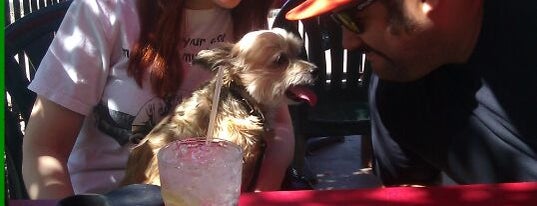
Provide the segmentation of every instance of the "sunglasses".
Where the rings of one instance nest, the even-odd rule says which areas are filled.
[[[352,4],[343,8],[339,9],[335,11],[330,15],[333,20],[350,31],[359,34],[363,32],[360,23],[356,21],[354,17],[356,13],[356,12],[364,10],[368,6],[372,4],[375,0],[366,0],[356,5]]]

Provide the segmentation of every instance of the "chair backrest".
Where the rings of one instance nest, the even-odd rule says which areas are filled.
[[[5,110],[5,130],[6,180],[6,187],[7,197],[14,199],[28,198],[25,190],[21,175],[22,161],[22,150],[23,126],[27,124],[36,95],[27,88],[50,44],[71,2],[72,1],[64,1],[59,3],[40,9],[25,16],[19,19],[5,28],[5,85],[6,89]]]
[[[367,82],[369,75],[368,70],[365,70],[365,62],[362,54],[358,51],[348,51],[342,48],[342,28],[337,24],[327,15],[323,15],[299,21],[290,21],[285,19],[285,13],[305,0],[288,0],[282,7],[279,13],[274,20],[273,27],[279,27],[290,31],[303,38],[305,44],[303,58],[313,62],[319,69],[317,80],[314,87],[315,92],[319,95],[324,96],[334,96],[345,97],[351,99],[367,99]]]
[[[368,95],[368,82],[371,71],[365,63],[365,57],[358,51],[346,51],[342,45],[342,28],[327,14],[298,21],[290,21],[285,19],[285,13],[306,0],[288,0],[281,8],[273,23],[273,27],[279,27],[291,32],[300,37],[304,40],[304,50],[301,56],[318,66],[318,76],[313,89],[318,97],[318,105],[310,109],[307,105],[291,106],[290,108],[296,133],[308,136],[321,136],[366,134],[370,132],[369,124]]]
[[[46,7],[67,0],[5,0],[4,3],[5,26],[6,26],[26,15],[33,12]]]

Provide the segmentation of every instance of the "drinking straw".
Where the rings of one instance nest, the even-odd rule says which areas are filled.
[[[218,107],[221,89],[222,85],[222,81],[223,71],[222,67],[218,67],[218,71],[217,72],[215,89],[213,98],[208,128],[206,139],[207,143],[212,136],[213,135],[216,116]]]

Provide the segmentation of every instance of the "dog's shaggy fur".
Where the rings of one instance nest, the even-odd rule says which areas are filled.
[[[213,137],[228,140],[240,146],[244,150],[243,185],[243,191],[252,180],[257,162],[262,156],[264,138],[271,138],[273,134],[271,127],[274,121],[276,109],[284,104],[292,88],[313,83],[312,71],[316,68],[311,64],[301,60],[297,57],[301,43],[299,39],[281,29],[255,31],[248,33],[237,44],[225,44],[220,47],[210,50],[202,50],[193,61],[214,72],[220,67],[223,71],[223,83],[217,112]],[[133,149],[128,161],[123,184],[144,183],[160,185],[159,174],[156,155],[160,148],[175,140],[196,137],[206,137],[216,81],[215,77],[205,85],[193,93],[192,97],[186,99],[158,124],[153,129],[141,143]]]

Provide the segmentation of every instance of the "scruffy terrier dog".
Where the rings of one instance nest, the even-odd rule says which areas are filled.
[[[312,73],[315,66],[297,57],[302,42],[298,38],[282,29],[256,31],[248,33],[237,44],[225,44],[218,48],[201,51],[194,60],[194,64],[199,64],[215,73],[221,66],[223,74],[221,93],[216,117],[213,137],[229,140],[240,146],[244,152],[243,176],[242,187],[243,191],[247,188],[253,179],[256,165],[262,159],[264,139],[271,138],[273,134],[271,126],[274,125],[276,109],[288,100],[294,101],[308,99],[314,102],[316,97],[304,87],[313,83]],[[160,148],[175,140],[196,137],[205,137],[207,134],[209,119],[216,82],[215,77],[205,85],[193,93],[192,97],[186,99],[158,124],[153,129],[141,143],[132,150],[127,165],[126,174],[122,184],[144,183],[160,185],[159,174],[156,155]]]

